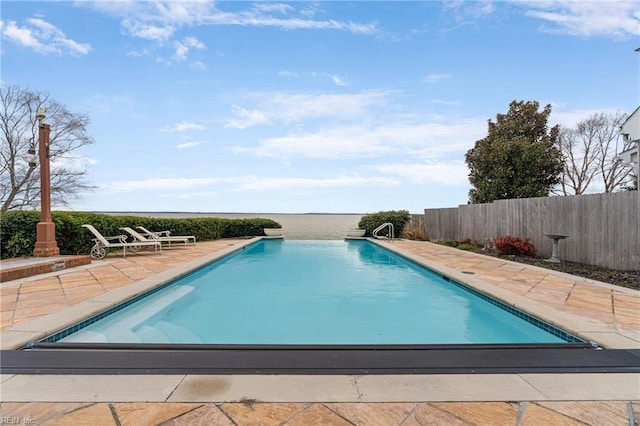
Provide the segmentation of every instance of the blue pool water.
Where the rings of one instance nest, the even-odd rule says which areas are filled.
[[[363,240],[343,241],[311,241],[263,240],[201,269],[59,340],[70,342],[257,344],[434,344],[473,343],[559,343],[567,341],[552,333],[563,334],[554,328],[551,332],[543,330],[544,324],[523,314],[509,312],[496,303],[474,294],[432,272],[372,243]]]

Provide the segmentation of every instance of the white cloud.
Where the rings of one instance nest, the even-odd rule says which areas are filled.
[[[362,186],[375,185],[392,186],[398,184],[397,180],[384,177],[343,176],[322,178],[286,177],[245,177],[237,188],[240,190],[275,190],[279,189],[288,190],[300,188],[300,189],[342,187]]]
[[[495,10],[493,1],[489,0],[467,1],[468,0],[453,0],[451,1],[443,2],[443,9],[453,12],[454,16],[457,21],[467,23],[471,21],[476,21],[492,14]]]
[[[343,87],[347,87],[348,83],[346,79],[338,75],[326,73],[319,72],[315,72],[299,73],[289,70],[285,70],[278,72],[278,76],[282,77],[293,78],[305,78],[303,77],[312,78],[328,78],[337,86]]]
[[[174,44],[175,51],[174,55],[174,59],[178,61],[183,61],[187,59],[187,55],[192,48],[202,50],[207,47],[201,42],[194,37],[186,37],[181,41],[175,41]]]
[[[149,178],[147,179],[111,182],[105,183],[100,185],[101,190],[107,193],[117,193],[137,191],[157,190],[178,189],[186,189],[200,186],[216,184],[221,179],[213,178]]]
[[[192,142],[188,142],[180,143],[176,146],[178,150],[180,150],[190,148],[208,143],[209,142],[195,141],[190,141]]]
[[[274,94],[269,100],[273,107],[278,107],[277,116],[287,122],[295,121],[309,117],[344,117],[342,118],[362,116],[365,111],[374,106],[379,107],[385,104],[392,93],[389,91],[379,91],[373,90],[350,94],[321,94],[287,93],[282,92]]]
[[[625,39],[640,34],[640,9],[635,1],[607,1],[603,0],[593,1],[561,0],[510,0],[511,5],[525,9],[524,15],[542,20],[545,24],[540,27],[540,31],[586,37],[601,36]],[[494,1],[475,1],[455,0],[443,3],[443,8],[451,13],[459,24],[455,27],[475,22],[481,19],[495,15]]]
[[[468,175],[469,171],[463,161],[458,160],[449,162],[435,162],[413,163],[409,162],[369,166],[371,168],[382,173],[399,177],[406,181],[416,184],[437,184],[449,186],[460,186],[468,184]]]
[[[278,75],[283,77],[287,77],[294,78],[299,77],[299,74],[295,72],[286,70],[284,71],[282,71],[278,72]]]
[[[172,126],[168,126],[158,129],[162,132],[166,132],[170,133],[177,132],[183,132],[191,130],[204,130],[205,127],[199,124],[195,123],[185,122],[183,121]]]
[[[256,104],[254,108],[250,109],[238,106],[232,108],[233,117],[226,120],[226,127],[230,127],[243,129],[248,127],[276,122],[292,123],[307,118],[324,118],[345,119],[365,116],[365,111],[374,106],[379,107],[385,104],[392,93],[388,91],[366,91],[352,94],[315,94],[291,92],[257,92],[244,95],[246,102]]]
[[[233,25],[263,27],[275,27],[287,30],[309,29],[314,30],[337,30],[349,32],[356,34],[369,35],[378,35],[380,32],[376,23],[358,23],[350,21],[324,20],[319,20],[309,19],[305,17],[286,17],[284,18],[265,15],[258,9],[237,13],[217,13],[207,17],[203,20],[209,24],[220,25]]]
[[[595,36],[607,36],[617,38],[625,38],[640,35],[640,9],[637,2],[625,1],[547,1],[541,2],[530,1],[514,3],[528,8],[525,15],[543,20],[552,26],[541,26],[542,31],[563,33],[571,35],[588,37]]]
[[[336,75],[331,75],[330,77],[334,84],[335,84],[338,86],[345,87],[348,85],[345,80],[340,77]]]
[[[199,61],[195,61],[190,64],[191,68],[198,70],[207,70],[208,68],[205,64]]]
[[[451,78],[451,74],[447,73],[442,73],[440,74],[430,74],[426,76],[423,80],[424,82],[429,83],[435,83],[439,82],[443,80],[449,79]]]
[[[51,166],[58,168],[64,168],[68,170],[82,170],[99,163],[99,161],[91,157],[81,155],[71,156],[57,156],[51,155]]]
[[[23,28],[18,27],[15,21],[9,21],[6,23],[2,22],[2,35],[7,38],[24,46],[32,48],[37,51],[47,51],[46,47],[41,44],[36,38],[31,30],[23,27]]]
[[[187,192],[189,193],[182,192],[165,194],[159,195],[159,198],[180,199],[190,199],[195,198],[199,200],[209,198],[216,198],[219,194],[218,192],[210,191],[202,191],[198,192]]]
[[[49,53],[70,54],[75,56],[86,55],[91,51],[91,46],[87,43],[79,43],[71,39],[67,38],[63,31],[62,31],[52,24],[38,18],[27,19],[27,26],[19,27],[15,21],[2,22],[2,37],[9,40],[40,53]]]
[[[216,11],[215,2],[207,1],[119,1],[112,2],[96,1],[94,2],[79,2],[75,5],[91,8],[115,17],[121,19],[121,27],[125,35],[153,42],[149,48],[160,53],[161,57],[156,59],[159,63],[172,64],[168,57],[177,62],[186,62],[188,53],[193,49],[205,49],[204,44],[193,37],[185,37],[180,40],[173,40],[183,28],[200,25],[203,23],[203,19]],[[142,54],[139,49],[127,54],[131,56],[149,56],[148,49],[142,49]],[[206,69],[200,61],[189,65],[195,68]],[[166,56],[162,53],[166,48],[171,50]]]
[[[119,19],[123,33],[129,36],[152,42],[151,49],[160,52],[161,57],[156,60],[160,63],[170,64],[169,57],[178,62],[186,62],[188,53],[195,47],[174,39],[187,29],[202,26],[272,27],[287,30],[329,30],[350,32],[355,34],[379,36],[380,32],[377,23],[364,23],[331,19],[316,19],[318,8],[312,9],[308,4],[259,2],[238,2],[232,7],[245,6],[240,10],[226,11],[228,5],[224,2],[204,1],[143,1],[124,0],[111,2],[103,1],[85,1],[75,2],[77,6],[91,8]],[[170,48],[170,53],[165,52]]]
[[[274,12],[280,14],[287,14],[295,11],[295,9],[290,5],[279,3],[257,3],[253,5],[253,10],[265,13]]]
[[[173,1],[163,1],[153,2],[152,7],[157,11],[156,15],[160,20],[165,21],[177,22],[182,24],[191,25],[195,24],[212,12],[215,8],[215,2],[198,0],[194,1]]]
[[[376,136],[370,131],[360,126],[326,129],[310,134],[286,136],[267,139],[260,141],[258,147],[252,148],[236,148],[235,152],[246,152],[261,156],[298,157],[325,158],[347,158],[376,156],[387,150],[384,146],[380,146]]]
[[[225,125],[226,128],[232,128],[243,129],[254,126],[268,124],[270,123],[266,113],[256,110],[250,110],[237,106],[232,106],[232,112],[234,117],[226,120]]]
[[[260,140],[257,147],[236,148],[234,152],[274,157],[347,158],[367,158],[383,156],[404,156],[409,155],[419,158],[431,159],[456,154],[460,157],[479,139],[486,133],[486,120],[453,120],[453,124],[445,124],[437,122],[391,123],[381,126],[368,126],[360,125],[331,127],[304,134],[296,134]]]
[[[318,177],[284,177],[250,176],[211,178],[153,178],[137,180],[111,182],[100,185],[100,190],[106,193],[122,193],[138,191],[153,191],[180,190],[179,194],[204,194],[215,195],[222,191],[249,191],[305,189],[315,188],[347,187],[352,186],[375,185],[391,186],[399,184],[397,179],[386,177],[344,176]],[[191,188],[204,187],[210,187],[216,185],[223,185],[219,191],[207,190],[203,191],[185,192]],[[158,196],[173,196],[177,193],[166,194]]]
[[[109,94],[95,93],[87,98],[84,104],[87,110],[92,111],[92,113],[109,113],[113,111],[118,111],[122,112],[127,111],[131,111],[140,106],[137,101],[132,98],[130,94]]]
[[[572,110],[563,110],[562,107],[556,107],[554,104],[549,119],[549,123],[550,127],[559,123],[562,127],[569,128],[574,128],[577,124],[579,122],[586,119],[595,114],[599,113],[610,114],[614,115],[620,112],[619,110],[610,108],[603,108],[587,110],[588,109]]]
[[[130,35],[140,38],[153,41],[165,41],[171,38],[176,31],[175,27],[171,25],[159,26],[136,21],[132,22],[125,20],[122,24],[123,26]]]
[[[91,8],[100,12],[122,19],[121,24],[125,32],[132,36],[157,41],[166,40],[167,36],[173,34],[179,27],[196,25],[202,22],[204,18],[212,14],[216,9],[215,3],[210,1],[117,1],[110,2],[103,1],[77,2],[78,6]]]

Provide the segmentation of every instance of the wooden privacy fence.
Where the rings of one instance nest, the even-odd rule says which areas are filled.
[[[430,239],[451,240],[461,240],[467,238],[482,242],[502,236],[530,237],[537,250],[539,257],[547,258],[551,256],[553,242],[544,234],[562,234],[570,237],[559,242],[558,256],[564,260],[625,270],[640,270],[640,221],[638,191],[626,191],[615,193],[501,200],[492,203],[461,205],[456,208],[425,209],[424,218],[414,214],[413,222],[417,227],[420,223]]]

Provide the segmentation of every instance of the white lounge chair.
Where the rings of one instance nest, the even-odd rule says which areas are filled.
[[[155,242],[162,245],[162,240],[158,238],[153,237],[148,237],[139,233],[133,229],[129,227],[121,227],[120,229],[126,232],[133,237],[136,241],[145,242]],[[181,237],[172,241],[177,242],[182,242],[186,249],[189,242],[189,240],[187,237]]]
[[[159,250],[161,255],[161,243],[157,241],[143,241],[127,242],[127,235],[121,235],[105,237],[90,224],[81,225],[90,231],[95,237],[93,240],[95,244],[92,248],[90,253],[92,258],[98,260],[104,258],[111,248],[123,248],[124,257],[126,257],[127,248],[134,252],[139,251],[144,246],[154,247],[155,252]]]
[[[150,238],[164,242],[168,242],[170,246],[171,242],[185,242],[185,245],[192,244],[196,244],[196,236],[172,236],[169,230],[157,232],[150,231],[142,226],[135,227],[143,232],[140,233],[145,237]]]

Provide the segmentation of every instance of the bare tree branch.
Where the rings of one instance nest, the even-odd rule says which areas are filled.
[[[49,94],[21,88],[17,86],[0,86],[0,133],[2,137],[2,145],[0,149],[0,189],[1,211],[27,209],[38,209],[40,205],[40,179],[39,168],[29,168],[27,152],[31,146],[37,150],[38,140],[38,123],[36,113],[41,106],[48,108],[46,122],[51,125],[50,144],[51,178],[51,195],[52,205],[68,206],[70,199],[78,198],[81,192],[93,189],[86,181],[87,169],[86,165],[79,165],[77,151],[84,146],[93,143],[94,139],[86,133],[89,120],[88,115],[71,113],[65,106],[50,98]]]
[[[625,167],[618,162],[616,157],[617,153],[616,141],[618,140],[620,126],[626,120],[626,114],[620,113],[614,115],[606,114],[600,114],[602,122],[598,129],[596,136],[599,144],[600,154],[599,172],[604,182],[605,188],[605,192],[613,192],[617,189],[620,189],[629,177],[631,170]],[[625,150],[631,148],[631,144],[624,140],[620,152]]]
[[[559,187],[553,192],[565,195],[584,194],[589,186],[597,180],[603,183],[605,192],[611,192],[620,189],[629,176],[630,171],[616,162],[616,143],[619,127],[626,117],[624,113],[612,114],[596,113],[578,123],[575,129],[562,129],[558,142],[558,146],[564,157],[563,179]],[[624,145],[620,151],[630,148]]]

